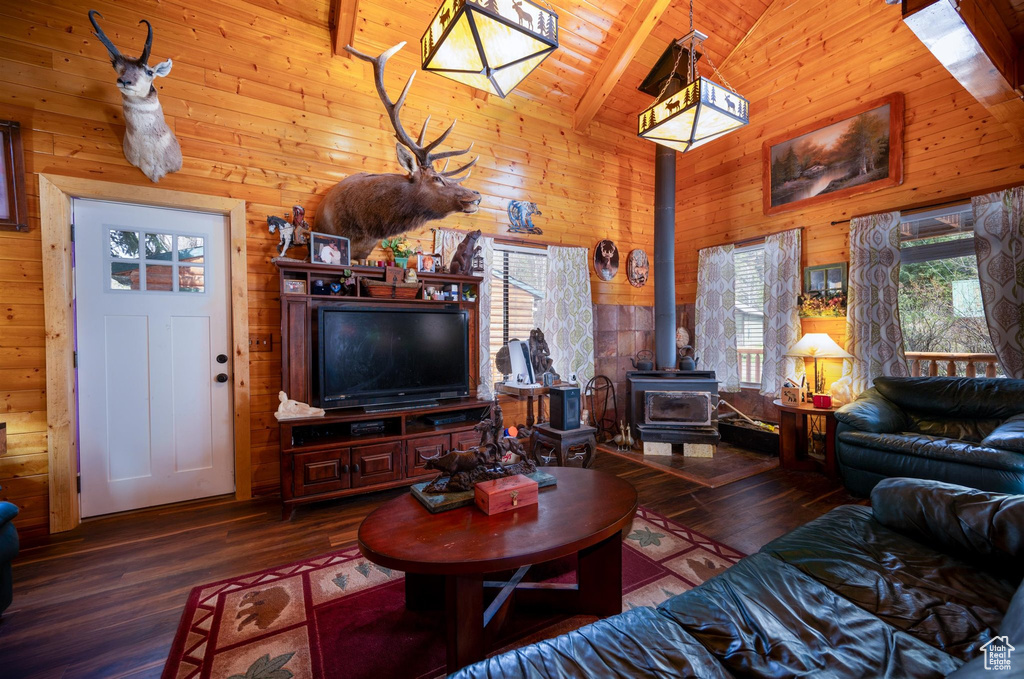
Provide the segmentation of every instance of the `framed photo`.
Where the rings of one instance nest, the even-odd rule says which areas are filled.
[[[310,258],[313,263],[324,264],[335,266],[350,266],[350,242],[348,238],[324,233],[312,232],[310,236]]]
[[[885,97],[815,122],[781,136],[764,142],[762,152],[763,207],[765,215],[772,215],[899,185],[903,180],[904,99],[902,93],[894,93]]]
[[[0,230],[28,231],[28,223],[24,160],[20,124],[15,121],[0,120],[0,174]]]
[[[420,272],[435,273],[437,266],[437,256],[434,254],[417,254],[417,271]]]
[[[306,281],[300,280],[286,279],[284,282],[284,292],[290,294],[306,294]]]

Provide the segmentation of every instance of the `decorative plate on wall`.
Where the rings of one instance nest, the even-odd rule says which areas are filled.
[[[601,280],[608,281],[612,280],[618,272],[619,262],[619,254],[616,245],[610,240],[605,239],[601,241],[596,245],[594,255],[594,267],[595,271]]]
[[[626,271],[628,282],[633,286],[639,288],[644,286],[648,281],[650,269],[649,260],[646,252],[642,249],[634,249],[628,254]]]

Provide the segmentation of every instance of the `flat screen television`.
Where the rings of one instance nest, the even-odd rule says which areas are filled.
[[[442,308],[432,309],[332,308],[320,307],[318,317],[317,338],[318,378],[315,391],[320,407],[327,408],[406,403],[468,396],[470,389],[468,311]]]

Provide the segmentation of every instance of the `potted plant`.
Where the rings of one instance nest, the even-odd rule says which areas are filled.
[[[408,247],[406,238],[403,236],[397,236],[393,238],[382,240],[381,245],[382,249],[386,252],[395,265],[401,268],[407,268],[409,258],[413,251]]]

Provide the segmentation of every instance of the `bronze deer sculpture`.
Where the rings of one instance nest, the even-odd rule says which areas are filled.
[[[123,151],[127,160],[142,171],[151,181],[158,182],[164,175],[180,170],[182,166],[182,153],[177,139],[166,123],[153,81],[157,77],[167,76],[171,70],[173,62],[169,59],[151,68],[148,63],[153,37],[153,28],[147,20],[141,20],[149,29],[142,55],[136,59],[124,57],[99,26],[95,18],[103,16],[95,10],[90,10],[88,14],[96,36],[107,49],[112,65],[118,75],[117,86],[123,97],[123,113],[126,126],[126,132],[123,143]]]
[[[405,46],[403,41],[374,58],[346,45],[346,49],[356,57],[372,64],[377,92],[387,112],[395,132],[397,157],[406,174],[376,174],[360,173],[347,177],[329,190],[320,206],[316,230],[350,238],[352,258],[365,258],[382,239],[418,228],[428,221],[439,219],[456,212],[472,214],[478,210],[481,197],[480,193],[459,185],[471,175],[468,171],[477,162],[476,158],[455,170],[447,171],[447,161],[440,172],[432,167],[435,161],[469,153],[473,146],[462,150],[438,152],[433,151],[452,133],[456,120],[434,141],[424,144],[429,117],[425,120],[418,139],[414,140],[403,128],[399,115],[415,76],[415,70],[410,76],[397,102],[392,102],[384,87],[383,74],[387,60]]]

